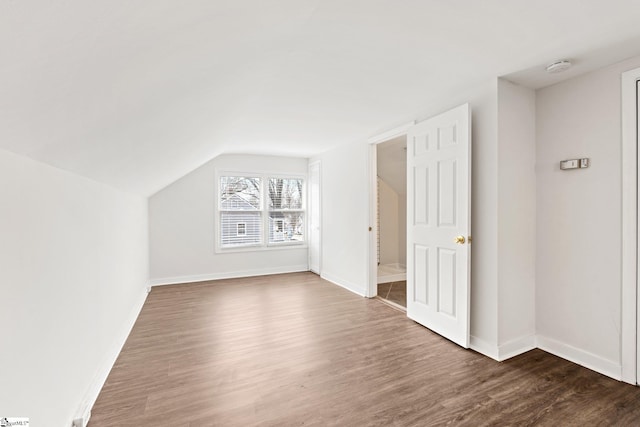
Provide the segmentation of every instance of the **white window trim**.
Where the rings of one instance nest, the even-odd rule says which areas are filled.
[[[234,170],[221,169],[215,171],[214,194],[214,239],[215,243],[214,248],[215,253],[220,253],[257,252],[263,251],[305,249],[309,247],[307,243],[308,237],[307,198],[308,187],[307,176],[303,174],[296,174],[264,172],[250,172]],[[262,242],[258,244],[251,244],[228,247],[222,247],[221,237],[221,219],[220,198],[220,178],[224,176],[236,176],[257,178],[261,178],[261,207],[260,211],[262,222]],[[269,178],[296,179],[301,179],[303,182],[302,204],[303,208],[299,210],[275,210],[283,212],[302,212],[304,216],[304,229],[302,242],[295,241],[279,242],[269,242],[269,214],[271,211],[268,206],[268,191],[267,186]]]

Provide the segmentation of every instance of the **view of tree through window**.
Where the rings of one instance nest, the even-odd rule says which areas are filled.
[[[261,198],[260,199],[261,188],[261,179],[254,177],[243,177],[225,176],[220,178],[220,191],[222,203],[231,206],[238,210],[260,210]]]
[[[304,218],[302,194],[303,182],[301,179],[293,179],[271,178],[268,185],[269,199],[269,243],[299,241],[303,241],[304,231]]]
[[[280,244],[304,242],[304,213],[303,196],[304,180],[297,178],[285,178],[234,176],[221,176],[219,181],[220,243],[222,248],[263,245],[263,238],[268,238],[268,244]]]

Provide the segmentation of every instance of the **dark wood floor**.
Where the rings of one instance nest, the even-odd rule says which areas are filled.
[[[90,427],[113,426],[369,426],[502,425],[525,426],[640,425],[640,389],[603,376],[537,349],[502,363],[457,346],[413,322],[380,301],[362,298],[306,272],[294,274],[153,288],[139,318],[92,411]]]

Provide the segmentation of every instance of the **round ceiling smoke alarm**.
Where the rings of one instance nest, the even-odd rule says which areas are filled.
[[[549,73],[558,73],[566,70],[572,66],[571,62],[567,60],[560,60],[548,65],[545,70]]]

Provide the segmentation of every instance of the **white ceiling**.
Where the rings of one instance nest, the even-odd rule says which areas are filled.
[[[311,156],[340,144],[357,141],[419,117],[421,112],[445,104],[448,95],[498,76],[508,75],[513,80],[536,88],[554,82],[541,71],[548,62],[568,56],[578,64],[568,76],[640,53],[640,2],[636,0],[367,0],[135,0],[4,0],[0,2],[0,147],[141,195],[149,195],[221,153],[242,152]]]

